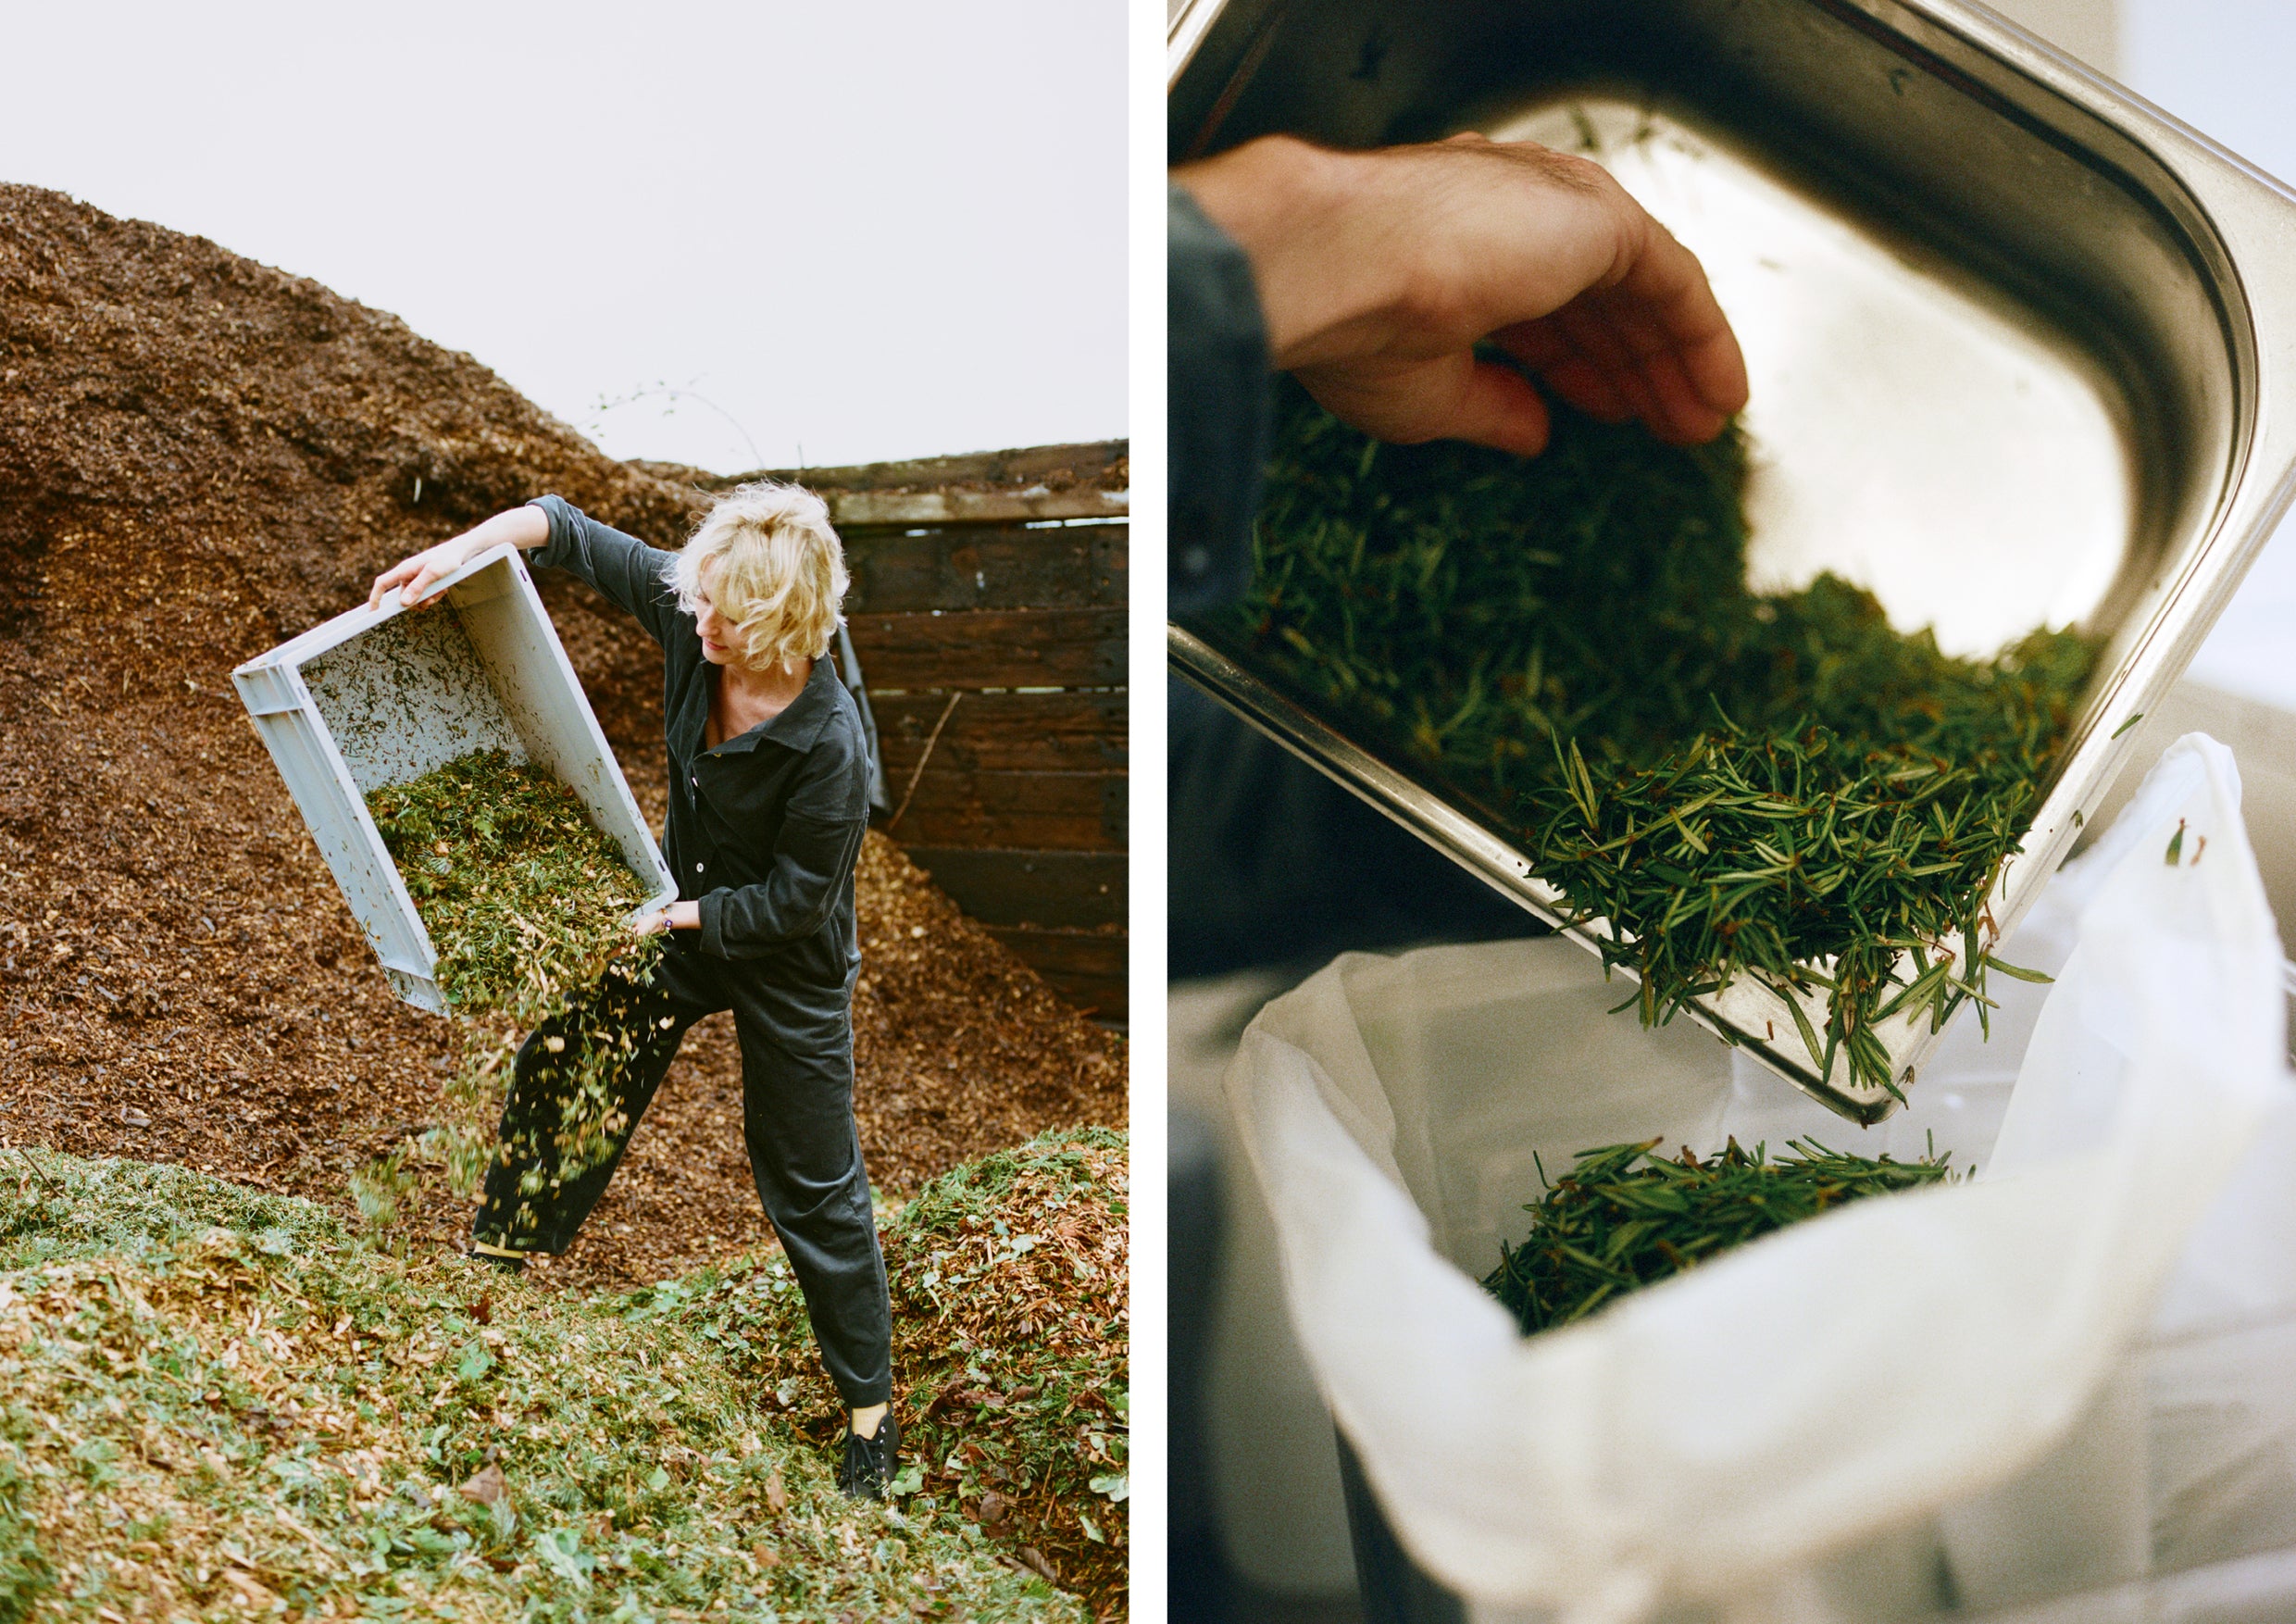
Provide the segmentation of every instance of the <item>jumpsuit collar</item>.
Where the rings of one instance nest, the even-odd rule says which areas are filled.
[[[770,741],[801,754],[811,749],[835,707],[831,689],[839,684],[833,660],[826,654],[816,657],[806,683],[791,704],[772,718],[717,746],[717,753],[752,752],[759,742]]]

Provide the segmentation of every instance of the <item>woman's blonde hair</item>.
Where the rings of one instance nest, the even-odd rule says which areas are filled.
[[[763,671],[787,661],[824,656],[842,619],[839,606],[851,581],[840,543],[822,498],[795,485],[762,480],[739,486],[716,503],[677,560],[670,578],[682,609],[699,615],[705,596],[735,626],[744,665]],[[705,568],[713,579],[705,594],[701,582]]]

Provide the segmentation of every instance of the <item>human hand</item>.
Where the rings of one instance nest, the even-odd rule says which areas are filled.
[[[374,579],[367,606],[378,608],[388,592],[398,587],[405,606],[427,609],[443,594],[430,591],[438,581],[491,546],[506,543],[528,549],[543,545],[548,540],[548,518],[539,508],[523,506],[498,513],[468,531],[401,561]]]
[[[393,587],[401,590],[402,602],[410,608],[428,608],[444,594],[429,592],[432,585],[473,556],[484,544],[471,544],[478,532],[473,531],[435,545],[404,560],[374,578],[367,607],[377,608]]]
[[[1362,153],[1333,152],[1286,137],[1265,138],[1174,173],[1202,209],[1241,245],[1253,264],[1273,359],[1336,415],[1378,437],[1404,443],[1452,437],[1529,456],[1544,449],[1551,426],[1540,392],[1509,367],[1476,360],[1473,346],[1487,340],[1523,363],[1566,402],[1606,422],[1639,418],[1663,441],[1690,444],[1712,439],[1748,399],[1744,358],[1697,260],[1595,163],[1537,145],[1464,135],[1444,142]]]
[[[633,935],[642,938],[675,930],[700,929],[698,904],[691,901],[681,901],[640,914],[632,919],[630,928]]]

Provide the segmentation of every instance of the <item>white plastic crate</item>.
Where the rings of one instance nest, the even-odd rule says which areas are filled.
[[[400,998],[439,1014],[447,1007],[435,978],[436,952],[364,801],[367,792],[414,779],[469,752],[493,747],[548,770],[571,789],[635,874],[654,883],[647,907],[673,902],[677,887],[631,794],[516,548],[491,549],[444,578],[445,603],[430,610],[408,611],[393,592],[380,609],[356,606],[235,669],[234,683],[326,861]]]

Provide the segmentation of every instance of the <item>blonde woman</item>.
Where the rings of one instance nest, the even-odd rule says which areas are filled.
[[[760,1199],[801,1284],[824,1361],[850,1412],[839,1481],[848,1493],[881,1499],[894,1473],[899,1432],[891,1410],[890,1302],[852,1106],[851,995],[859,965],[853,872],[868,815],[868,750],[862,717],[828,657],[849,575],[821,499],[794,486],[758,481],[722,498],[681,553],[662,552],[598,522],[554,494],[505,512],[379,575],[369,604],[394,589],[417,606],[444,575],[485,549],[505,543],[535,551],[535,565],[569,570],[636,618],[665,649],[669,800],[664,849],[680,896],[640,928],[668,932],[662,964],[648,985],[608,985],[577,1018],[547,1022],[521,1045],[471,1250],[515,1269],[530,1252],[562,1253],[599,1198],[690,1024],[718,1010],[733,1010],[743,1067],[745,1140]],[[630,1043],[632,1056],[620,1071],[620,1126],[609,1156],[544,1196],[520,1197],[520,1187],[551,1189],[547,1124],[559,1111],[559,1075],[583,1041]]]

